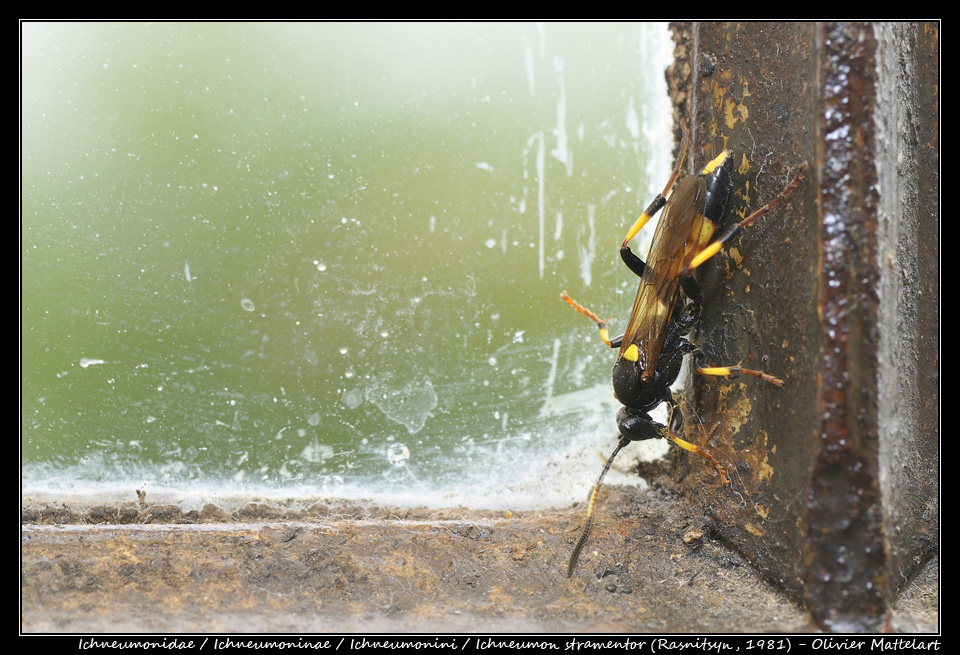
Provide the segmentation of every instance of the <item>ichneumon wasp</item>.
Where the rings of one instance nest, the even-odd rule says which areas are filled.
[[[732,189],[733,156],[727,149],[706,165],[698,175],[689,175],[679,180],[688,140],[685,131],[676,168],[667,184],[629,230],[620,247],[621,259],[641,279],[626,330],[621,337],[610,339],[606,322],[563,292],[561,298],[595,322],[606,346],[620,349],[612,372],[615,397],[623,406],[616,414],[620,438],[590,495],[586,521],[569,562],[567,573],[570,577],[589,535],[596,501],[602,481],[620,450],[632,441],[666,438],[685,450],[696,453],[710,462],[718,472],[722,484],[729,486],[730,482],[726,472],[713,456],[695,444],[677,436],[682,430],[684,420],[670,389],[679,376],[684,355],[697,353],[697,373],[718,376],[747,374],[782,387],[783,381],[773,375],[739,366],[702,367],[702,354],[686,337],[700,318],[703,296],[693,271],[756,221],[780,204],[800,184],[806,164],[802,164],[794,179],[771,201],[752,213],[714,241],[714,235]],[[663,210],[645,262],[631,251],[629,243],[659,210]],[[669,404],[670,416],[667,427],[653,420],[648,413],[664,402]]]

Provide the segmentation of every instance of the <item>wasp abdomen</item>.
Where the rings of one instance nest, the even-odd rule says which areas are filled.
[[[733,158],[727,150],[718,158],[723,157],[721,162],[714,161],[715,167],[705,175],[706,187],[706,198],[704,208],[704,216],[715,223],[719,220],[722,215],[733,186],[731,175],[733,163]]]

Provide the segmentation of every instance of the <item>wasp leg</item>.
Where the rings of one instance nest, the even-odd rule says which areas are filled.
[[[642,277],[645,267],[645,262],[632,252],[632,250],[627,246],[623,246],[620,251],[621,258],[627,267],[639,277]]]
[[[676,437],[676,433],[681,432],[683,428],[683,422],[682,413],[679,409],[679,404],[672,397],[669,402],[670,404],[670,424],[669,429],[664,430],[662,436],[668,439],[681,448],[699,455],[710,462],[718,472],[721,482],[725,486],[730,486],[730,480],[725,470],[713,456],[695,444]]]
[[[784,386],[784,381],[777,377],[759,370],[748,369],[738,365],[736,366],[712,367],[697,367],[697,372],[706,375],[725,377],[742,374],[750,375],[756,377],[780,387]]]
[[[701,374],[722,377],[736,376],[742,374],[753,376],[780,387],[784,386],[784,381],[776,376],[757,370],[745,368],[739,365],[733,366],[708,367],[703,365],[705,359],[702,351],[696,350],[696,371]]]
[[[724,245],[742,233],[745,228],[751,225],[778,205],[799,185],[807,165],[805,161],[790,184],[781,191],[774,199],[751,214],[747,218],[735,225],[721,237],[705,248],[696,255],[684,271],[685,276],[691,272],[723,249]]]
[[[565,291],[561,295],[561,299],[592,320],[597,324],[601,338],[608,347],[615,348],[619,348],[622,343],[622,335],[611,340],[608,333],[607,321],[600,319],[598,315],[581,305],[567,295]]]
[[[708,367],[704,366],[704,354],[695,345],[681,339],[680,349],[683,354],[695,353],[698,373],[709,375],[726,377],[741,374],[751,375],[781,387],[785,384],[781,379],[762,371],[745,368],[739,365],[734,366]],[[676,320],[684,334],[690,330],[699,318],[703,296],[698,282],[692,276],[686,275],[681,277],[681,286],[691,302],[686,305],[684,313]]]
[[[681,171],[687,147],[689,132],[685,128],[683,134],[681,144],[679,157],[673,173],[667,184],[636,221],[628,232],[621,245],[621,250],[627,249],[627,245],[636,235],[653,217],[666,203],[666,196],[670,191],[678,178]],[[631,270],[637,271],[631,267]]]
[[[632,441],[637,441],[655,438],[665,438],[685,450],[695,453],[708,460],[718,472],[724,485],[729,486],[730,482],[726,472],[713,456],[695,444],[682,439],[676,435],[683,430],[683,419],[677,401],[669,396],[666,400],[670,406],[670,423],[669,428],[653,420],[646,414],[642,414],[628,407],[621,408],[617,414],[618,428],[623,438]]]

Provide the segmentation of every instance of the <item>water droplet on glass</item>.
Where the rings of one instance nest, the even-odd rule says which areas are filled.
[[[358,389],[346,390],[342,395],[342,400],[345,406],[350,409],[355,409],[363,403],[363,395]]]
[[[373,403],[385,414],[391,419],[406,426],[411,435],[422,429],[431,412],[438,405],[438,398],[431,383],[427,381],[420,386],[410,382],[399,389],[380,382],[372,381],[365,391],[365,399]]]
[[[388,449],[386,455],[388,461],[393,465],[398,467],[404,465],[406,461],[410,456],[410,451],[403,443],[393,443]]]

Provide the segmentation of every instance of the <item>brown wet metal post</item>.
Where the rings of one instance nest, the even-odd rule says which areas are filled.
[[[939,525],[939,131],[939,25],[935,23],[843,24],[704,23],[675,26],[678,56],[669,82],[678,107],[691,108],[695,163],[700,165],[725,148],[733,150],[737,171],[727,226],[774,197],[791,179],[802,161],[810,163],[803,182],[784,204],[761,219],[723,253],[698,269],[706,300],[697,338],[711,365],[743,364],[784,378],[782,390],[750,378],[725,380],[698,375],[686,393],[687,438],[707,444],[730,473],[734,490],[720,486],[715,470],[695,463],[686,463],[685,492],[704,507],[717,536],[737,548],[771,581],[805,604],[816,624],[839,632],[884,630],[888,610],[906,584],[937,553]]]

